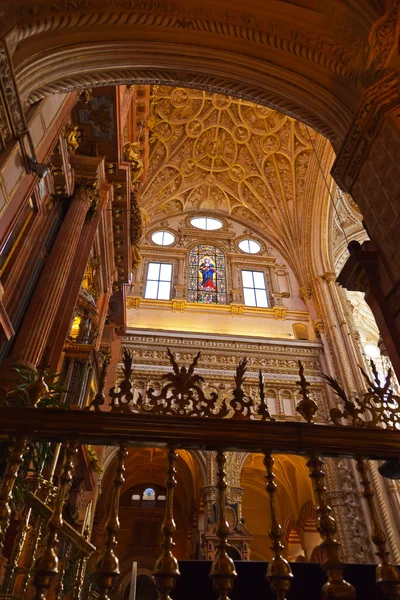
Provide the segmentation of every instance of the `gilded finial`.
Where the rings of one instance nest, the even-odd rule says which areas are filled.
[[[309,423],[314,423],[314,416],[318,410],[318,406],[315,401],[310,398],[308,388],[310,387],[310,383],[305,379],[304,374],[304,368],[301,361],[298,361],[299,367],[299,371],[300,379],[297,383],[300,387],[300,394],[302,397],[301,401],[297,404],[296,411]]]

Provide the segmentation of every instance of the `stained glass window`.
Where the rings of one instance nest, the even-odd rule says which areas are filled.
[[[204,244],[195,247],[190,251],[189,258],[189,282],[188,301],[210,304],[226,304],[227,300],[225,270],[225,261],[224,254],[217,248],[211,245]]]
[[[155,490],[152,488],[146,488],[143,493],[143,497],[142,495],[143,500],[148,501],[155,501],[156,498],[155,494]]]

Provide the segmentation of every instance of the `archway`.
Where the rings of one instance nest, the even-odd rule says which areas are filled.
[[[28,9],[19,13],[10,5],[4,19],[8,26],[8,43],[14,51],[13,60],[19,88],[25,101],[32,103],[47,94],[103,84],[156,82],[211,90],[238,96],[271,106],[309,124],[324,134],[335,144],[343,139],[362,91],[359,65],[365,58],[371,33],[383,12],[375,3],[361,13],[355,8],[334,0],[316,9],[315,4],[306,1],[295,6],[273,0],[261,11],[258,2],[252,0],[244,11],[234,3],[215,4],[210,1],[168,4],[161,2],[128,9],[117,4],[110,9],[88,4],[83,6],[50,4],[38,11]],[[339,22],[345,21],[351,32],[347,39],[331,27],[332,13]]]

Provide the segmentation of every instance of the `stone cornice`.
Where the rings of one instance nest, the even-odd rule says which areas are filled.
[[[333,166],[332,175],[340,187],[346,192],[350,192],[359,171],[368,154],[371,145],[385,115],[399,105],[399,72],[392,72],[369,88],[365,94],[360,107]]]

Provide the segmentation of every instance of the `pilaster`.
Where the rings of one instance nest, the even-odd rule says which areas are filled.
[[[49,354],[49,338],[53,324],[58,316],[65,292],[66,285],[87,213],[98,196],[98,192],[93,186],[92,182],[86,181],[79,185],[70,201],[70,205],[68,211],[46,263],[36,288],[22,327],[15,344],[12,356],[17,360],[25,362],[33,366],[39,364],[45,353]]]

